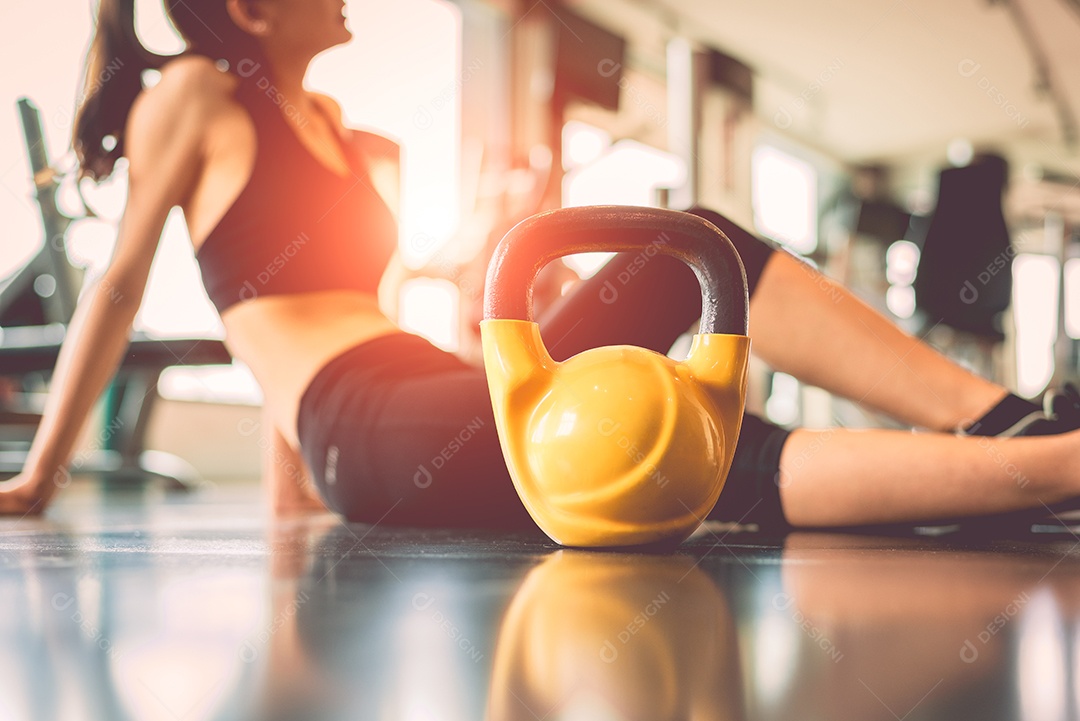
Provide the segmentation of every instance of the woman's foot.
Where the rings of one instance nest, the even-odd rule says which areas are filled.
[[[318,495],[312,483],[306,479],[281,478],[275,483],[271,482],[270,493],[271,510],[274,517],[286,517],[298,515],[325,513],[330,512]]]
[[[1037,420],[1016,435],[1050,435],[1064,433],[1080,429],[1080,390],[1072,383],[1065,383],[1062,387],[1048,390],[1044,397],[1043,419]]]
[[[961,435],[1009,437],[1056,435],[1080,429],[1080,390],[1072,383],[1066,383],[1061,387],[1047,390],[1040,405],[1011,394],[1007,396],[977,421],[967,425],[960,431]]]

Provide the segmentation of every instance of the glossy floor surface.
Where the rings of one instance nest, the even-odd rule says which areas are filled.
[[[1016,719],[1048,721],[1077,718],[1080,707],[1080,542],[1067,527],[1001,535],[898,533],[891,535],[796,533],[780,539],[720,527],[703,531],[672,553],[642,554],[563,551],[541,537],[345,526],[328,516],[268,523],[254,487],[217,488],[186,495],[103,495],[88,484],[70,489],[43,520],[0,519],[0,719],[96,719],[404,719],[644,720],[683,719]]]

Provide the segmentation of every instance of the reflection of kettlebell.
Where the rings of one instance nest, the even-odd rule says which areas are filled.
[[[528,573],[507,608],[497,636],[485,720],[490,721],[534,721],[538,719],[619,719],[625,721],[724,720],[745,718],[737,633],[731,609],[723,593],[690,557],[679,554],[665,555],[602,553],[563,550],[550,555]]]
[[[552,211],[531,217],[513,228],[497,246],[488,270],[484,320],[481,329],[485,364],[502,451],[518,494],[536,523],[557,543],[578,546],[619,546],[681,541],[693,532],[715,503],[726,479],[741,425],[750,342],[747,333],[748,292],[742,263],[726,235],[698,216],[674,211],[632,207],[584,207]],[[628,345],[593,348],[560,363],[551,359],[531,318],[531,288],[537,272],[549,262],[564,255],[595,251],[634,251],[642,264],[658,254],[673,255],[694,268],[703,294],[701,328],[684,363],[649,350]]]

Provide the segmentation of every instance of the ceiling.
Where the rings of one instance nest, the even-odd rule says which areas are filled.
[[[659,43],[678,33],[737,57],[755,70],[755,110],[763,124],[771,125],[841,160],[852,162],[893,161],[942,156],[949,141],[964,137],[976,146],[1002,148],[1014,159],[1071,176],[1080,176],[1080,147],[1067,141],[1061,108],[1069,118],[1080,115],[1080,0],[778,0],[581,0],[572,4],[584,14],[631,38]],[[1045,54],[1048,81],[1064,106],[1054,101],[1053,93],[1039,91],[1040,66],[1020,29],[1025,21],[1038,52]]]

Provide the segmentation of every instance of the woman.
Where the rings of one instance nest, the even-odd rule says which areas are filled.
[[[357,136],[345,132],[333,101],[303,90],[303,77],[313,56],[350,38],[340,0],[191,0],[170,5],[170,15],[190,46],[188,54],[163,62],[144,51],[134,34],[132,0],[102,0],[87,77],[102,63],[122,57],[124,73],[93,89],[80,107],[74,142],[85,174],[101,180],[122,154],[129,162],[130,194],[110,268],[81,302],[59,358],[45,415],[23,474],[2,485],[0,512],[40,512],[57,488],[54,478],[68,463],[80,427],[122,355],[165,218],[172,206],[182,207],[209,294],[220,311],[229,349],[253,370],[266,397],[267,474],[278,511],[328,507],[352,520],[423,525],[532,526],[504,470],[482,372],[400,330],[377,309],[376,289],[397,241],[393,218],[371,185]],[[751,316],[755,350],[773,367],[937,433],[914,434],[894,431],[787,431],[747,416],[731,475],[711,518],[806,526],[921,520],[1031,508],[1080,495],[1080,434],[987,441],[950,435],[965,424],[992,435],[1039,409],[944,360],[802,263],[765,245],[717,214],[698,210],[728,234],[742,254],[753,290]],[[612,300],[601,291],[623,272],[627,258],[617,257],[593,279],[584,283],[540,324],[554,356],[561,358],[598,344],[631,343],[665,351],[699,313],[700,294],[691,272],[674,260],[654,258]],[[160,82],[143,91],[138,71],[161,64]],[[287,469],[301,467],[301,452],[320,494]]]

